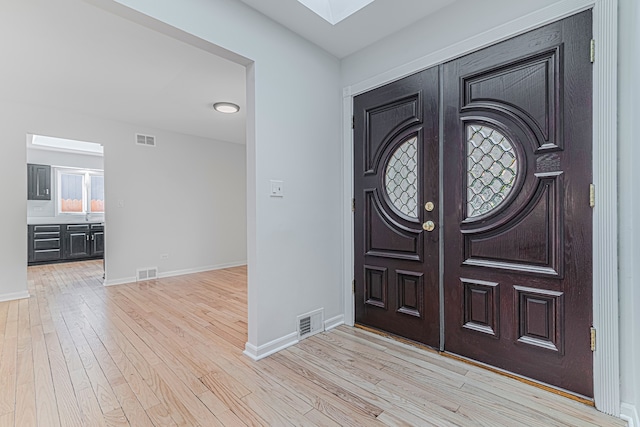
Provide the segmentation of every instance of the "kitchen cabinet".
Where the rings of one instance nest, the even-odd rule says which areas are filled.
[[[57,261],[62,259],[61,233],[61,229],[60,225],[32,225],[28,227],[28,262],[33,263]]]
[[[30,265],[42,263],[100,258],[104,257],[104,225],[100,223],[86,224],[40,225],[28,225],[28,261]]]
[[[64,259],[91,258],[103,257],[104,253],[104,224],[69,224],[65,226],[64,241]]]
[[[27,200],[51,200],[51,166],[47,165],[33,164],[27,164],[28,184],[28,189]]]
[[[85,258],[90,257],[90,224],[70,224],[65,226],[65,232],[63,236],[64,255],[64,259]]]
[[[104,224],[91,224],[91,235],[90,239],[91,247],[91,256],[97,257],[98,256],[104,256]]]

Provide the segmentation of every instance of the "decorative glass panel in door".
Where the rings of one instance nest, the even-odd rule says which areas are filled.
[[[496,130],[485,125],[471,124],[466,126],[467,132],[467,218],[480,216],[488,213],[500,205],[506,198],[512,190],[518,170],[518,163],[513,145],[505,136]]]
[[[402,144],[394,151],[387,165],[385,175],[385,187],[387,194],[393,205],[399,212],[411,218],[418,218],[418,189],[417,178],[418,174],[417,149],[417,138],[413,137]]]

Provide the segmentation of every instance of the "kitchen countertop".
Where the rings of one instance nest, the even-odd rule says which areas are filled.
[[[40,225],[63,224],[104,224],[104,220],[92,219],[87,220],[86,221],[84,217],[78,218],[73,217],[69,218],[54,217],[56,218],[48,217],[31,217],[27,219],[27,225]]]

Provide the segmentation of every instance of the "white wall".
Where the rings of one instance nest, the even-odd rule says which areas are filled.
[[[406,28],[343,59],[341,64],[343,87],[359,83],[379,74],[410,63],[419,58],[426,56],[501,25],[508,25],[512,20],[561,1],[554,0],[519,1],[507,0],[460,0],[446,7]]]
[[[3,225],[3,236],[0,240],[0,301],[8,299],[28,296],[27,289],[26,267],[27,263],[27,229],[26,224],[27,206],[26,199],[27,191],[26,168],[26,131],[20,126],[9,126],[12,122],[8,117],[0,128],[0,146],[1,150],[0,161],[0,197],[3,207],[0,211],[0,221]],[[11,109],[0,104],[0,114],[5,114],[5,110],[9,113]]]
[[[622,414],[635,422],[635,427],[640,427],[640,420],[637,415],[640,410],[640,285],[640,226],[638,219],[640,208],[640,194],[637,183],[640,182],[640,170],[637,166],[640,155],[637,133],[640,110],[640,85],[637,80],[640,73],[640,60],[638,54],[640,50],[640,7],[636,0],[619,0],[619,94],[619,214],[620,298],[621,388]]]
[[[76,153],[55,151],[48,149],[39,149],[28,146],[27,151],[27,163],[40,164],[53,166],[100,170],[104,170],[104,165],[103,156],[91,155],[80,153]],[[27,200],[27,220],[28,224],[35,223],[41,223],[45,221],[49,223],[65,223],[85,220],[85,216],[58,214],[56,210],[56,200],[54,196],[52,199],[47,201],[39,200]],[[55,196],[57,189],[57,182],[55,170],[52,170],[51,190],[51,194]],[[91,222],[102,222],[104,219],[104,214],[98,214],[94,213],[89,215]]]
[[[2,198],[11,209],[3,209],[1,213],[6,232],[0,244],[0,295],[26,290],[26,133],[33,133],[96,142],[104,145],[106,205],[106,273],[108,282],[119,283],[134,279],[136,268],[158,267],[160,274],[197,270],[227,265],[242,264],[246,261],[245,146],[203,139],[55,110],[25,105],[0,103],[0,114],[4,118],[0,133],[2,152],[0,163],[0,180],[13,185],[2,185]],[[136,131],[157,136],[157,148],[140,147],[133,143]],[[169,254],[168,260],[160,260],[160,254]],[[118,200],[124,201],[124,207],[117,207]]]
[[[338,60],[238,1],[222,0],[189,0],[177,1],[118,0],[118,2],[254,61],[248,71],[248,134],[247,149],[249,176],[248,187],[249,337],[247,353],[257,358],[280,346],[295,342],[296,316],[323,306],[326,318],[341,318],[343,311],[340,271],[342,266],[341,241],[341,96]],[[284,181],[284,198],[269,198],[269,183],[272,179]]]
[[[49,149],[43,149],[27,147],[27,162],[30,163],[79,168],[102,170],[104,167],[103,155],[91,155],[87,154],[58,151],[54,151]]]

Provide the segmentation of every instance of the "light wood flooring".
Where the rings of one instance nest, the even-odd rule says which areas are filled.
[[[241,353],[246,341],[246,269],[238,268],[112,287],[102,287],[101,261],[29,267],[29,299],[0,303],[0,426],[203,426],[397,426],[477,426],[624,426],[624,422],[604,415],[590,407],[482,369],[347,326],[308,338],[297,345],[256,363]]]

